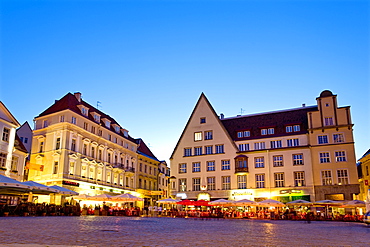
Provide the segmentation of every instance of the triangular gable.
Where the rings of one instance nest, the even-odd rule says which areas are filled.
[[[18,121],[16,119],[6,107],[0,100],[0,118],[3,119],[8,122],[12,124],[16,128],[18,128],[20,125]]]
[[[203,92],[202,92],[195,106],[193,111],[190,116],[188,121],[178,141],[170,158],[171,159],[173,159],[174,153],[176,152],[179,145],[183,139],[183,138],[185,134],[189,129],[189,125],[194,121],[199,121],[199,119],[194,119],[194,117],[197,113],[197,112],[202,110],[205,111],[209,111],[216,121],[216,122],[222,130],[222,134],[223,132],[227,137],[230,142],[237,152],[237,150],[238,150],[235,144],[223,125],[219,118],[214,109]],[[205,103],[206,107],[201,109],[200,110],[201,105],[204,105]],[[215,135],[221,134],[216,131],[215,130],[213,135],[217,134]],[[205,121],[209,121],[211,120],[207,120]]]

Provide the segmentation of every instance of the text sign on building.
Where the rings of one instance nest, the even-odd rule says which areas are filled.
[[[79,187],[79,183],[74,182],[70,181],[66,181],[64,180],[63,179],[62,184],[67,185]]]

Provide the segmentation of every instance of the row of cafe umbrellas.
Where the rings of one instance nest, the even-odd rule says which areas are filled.
[[[156,203],[170,203],[182,205],[205,206],[252,206],[273,207],[296,206],[322,206],[326,207],[333,206],[348,208],[363,207],[366,205],[364,201],[356,200],[349,201],[345,202],[341,201],[325,200],[315,202],[311,202],[304,200],[299,199],[294,201],[288,202],[285,204],[279,201],[271,199],[267,199],[261,202],[257,202],[246,199],[236,201],[223,199],[219,199],[214,201],[208,201],[198,200],[200,201],[184,200],[181,201],[169,198],[167,199],[160,200]]]
[[[123,193],[125,194],[122,194],[114,196],[107,194],[103,194],[92,196],[88,196],[90,195],[83,194],[76,196],[73,197],[74,199],[81,200],[102,201],[107,201],[124,202],[128,202],[143,201],[144,199],[133,195],[128,193]]]
[[[54,185],[52,186],[47,186],[33,181],[29,181],[21,182],[5,176],[1,175],[0,176],[0,192],[13,193],[21,194],[22,193],[45,194],[50,194],[52,193],[66,195],[78,195],[78,193],[74,191],[67,189],[66,188]]]

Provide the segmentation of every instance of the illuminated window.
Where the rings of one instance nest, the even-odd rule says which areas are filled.
[[[304,172],[302,171],[298,171],[300,172],[294,172],[294,182],[296,187],[303,186],[305,186],[305,179]]]
[[[332,185],[332,179],[331,170],[323,170],[322,172],[321,170],[322,181],[322,185]]]
[[[11,169],[13,171],[17,171],[18,159],[18,157],[14,156],[12,156]]]
[[[201,141],[202,139],[202,132],[195,132],[194,135],[194,141]]]
[[[187,180],[186,178],[182,178],[180,179],[179,180],[179,189],[177,189],[181,192],[186,192],[187,190]]]
[[[230,176],[222,176],[222,190],[229,190],[230,188]]]
[[[215,177],[207,177],[207,190],[215,190]]]
[[[337,170],[337,174],[338,182],[339,185],[344,185],[349,184],[348,177],[348,170],[344,169],[339,169],[341,170]]]
[[[284,187],[284,173],[274,173],[275,187]]]
[[[246,189],[247,187],[247,176],[245,175],[238,175],[237,178],[238,185],[238,189]]]
[[[256,188],[265,188],[265,174],[256,174]]]

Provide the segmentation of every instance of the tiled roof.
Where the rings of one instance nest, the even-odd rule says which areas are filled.
[[[119,125],[113,118],[94,107],[81,99],[80,103],[75,96],[74,94],[68,93],[63,97],[59,100],[56,100],[55,103],[39,115],[36,118],[44,116],[68,109],[94,122],[95,122],[94,117],[89,113],[94,112],[100,115],[100,124],[106,128],[135,143],[135,139],[128,135],[128,137],[125,137],[122,132],[119,133],[115,132],[114,127],[111,125],[115,124]],[[77,106],[81,105],[89,109],[89,112],[88,116],[83,115],[79,107]],[[106,127],[102,120],[104,118],[108,119],[111,123],[110,124],[110,128]]]
[[[254,139],[267,138],[292,134],[293,135],[298,134],[307,133],[308,125],[308,121],[307,112],[311,111],[315,111],[318,109],[317,106],[308,106],[299,108],[279,111],[262,113],[242,116],[230,118],[221,119],[221,121],[228,132],[231,138],[235,141]],[[296,132],[286,133],[286,126],[300,124],[300,131]],[[274,135],[261,135],[261,128],[274,128]],[[243,131],[248,129],[250,132],[250,137],[237,138],[237,131]]]
[[[138,148],[137,150],[139,154],[142,154],[149,157],[149,158],[156,159],[154,160],[159,161],[147,146],[143,140],[139,138],[140,139],[135,139],[136,143],[138,144]]]

